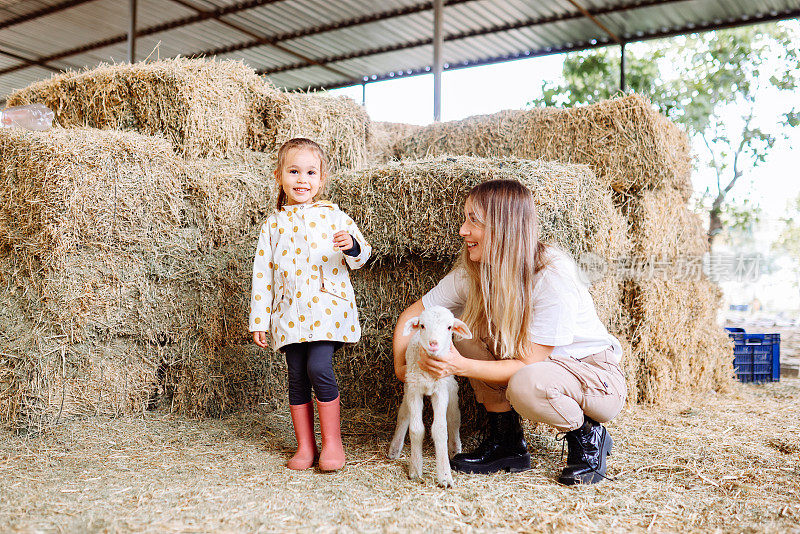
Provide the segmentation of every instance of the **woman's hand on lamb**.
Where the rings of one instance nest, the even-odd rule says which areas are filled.
[[[442,378],[451,375],[462,375],[466,369],[465,365],[470,361],[461,355],[454,345],[451,345],[450,351],[443,355],[431,355],[425,351],[420,351],[419,365],[422,370],[437,378]]]

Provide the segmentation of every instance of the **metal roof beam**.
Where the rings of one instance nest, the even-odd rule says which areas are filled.
[[[315,35],[366,24],[432,10],[433,6],[433,1],[427,1],[422,3],[405,7],[339,21],[314,27],[305,28],[295,31],[274,35],[269,38],[269,44]],[[192,54],[199,56],[203,55],[208,56],[226,54],[259,46],[264,43],[257,41],[240,43],[203,51]],[[446,0],[443,5],[448,6],[463,4],[477,0]]]
[[[350,76],[350,74],[321,63],[309,57],[272,42],[271,40],[235,23],[221,19],[219,16],[212,16],[212,18],[223,24],[240,32],[254,39],[261,44],[271,46],[287,54],[291,55],[304,61],[321,67],[340,76]],[[173,2],[201,13],[206,13],[206,11],[184,0],[170,0]]]
[[[444,37],[445,41],[456,40],[493,33],[518,29],[583,18],[583,14],[579,12],[574,12],[533,19],[529,19],[508,24],[473,30]],[[316,58],[320,62],[336,62],[389,52],[397,51],[432,44],[433,40],[429,38],[378,48],[363,50],[338,56],[331,56],[327,58]],[[658,6],[670,3],[682,2],[687,0],[638,0],[628,3],[606,8],[594,10],[593,15],[607,15],[647,7]],[[307,67],[308,64],[296,63],[258,71],[261,74],[267,75]]]
[[[703,23],[690,23],[682,27],[648,32],[639,35],[635,33],[622,35],[623,42],[630,43],[704,32],[786,20],[800,17],[800,8],[790,10],[747,16],[746,20],[731,18]],[[493,64],[518,59],[531,58],[603,47],[613,44],[607,41],[599,41],[595,43],[585,42],[572,43],[562,46],[530,51],[523,53],[514,53],[478,60],[449,65],[446,70],[458,70],[464,68]],[[307,87],[308,90],[328,90],[371,82],[383,81],[395,78],[430,74],[430,66],[412,69],[404,69],[401,74],[396,71],[379,75],[369,76],[369,80],[364,80],[365,77],[328,84]],[[430,40],[420,40],[377,53],[388,52],[430,44]],[[258,71],[263,75],[292,69],[275,69],[270,72]],[[338,60],[353,59],[353,56]],[[456,37],[445,37],[448,40]]]
[[[40,65],[34,60],[21,56],[17,54],[0,49],[0,54],[10,57],[17,60],[22,61],[28,66],[40,66],[43,68],[50,70],[54,72],[61,72],[61,69],[47,65]]]
[[[8,27],[26,22],[65,10],[85,3],[91,2],[97,0],[69,0],[51,5],[24,15],[20,15],[0,22],[0,30]]]
[[[160,24],[137,30],[136,34],[138,38],[174,29],[219,16],[228,15],[285,0],[248,0],[210,11]],[[128,33],[124,33],[106,39],[59,52],[51,55],[38,58],[32,62],[36,65],[44,66],[44,63],[57,60],[121,43],[126,42],[128,38]],[[30,65],[16,65],[0,70],[0,75],[5,74],[28,67]]]
[[[601,29],[614,40],[617,44],[622,44],[621,40],[610,30],[603,24],[591,13],[575,0],[566,0],[569,2],[579,10],[584,16],[588,18],[597,26]]]

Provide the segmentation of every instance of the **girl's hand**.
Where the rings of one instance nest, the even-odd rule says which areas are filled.
[[[271,348],[267,341],[266,331],[252,331],[254,341],[257,346],[264,348]]]
[[[353,240],[351,235],[347,231],[341,230],[333,235],[334,249],[337,250],[346,251],[351,249],[353,246]]]
[[[465,364],[469,361],[460,354],[452,343],[450,351],[444,355],[438,356],[428,354],[425,350],[420,350],[419,366],[424,371],[436,378],[442,378],[451,375],[462,375],[466,370]]]

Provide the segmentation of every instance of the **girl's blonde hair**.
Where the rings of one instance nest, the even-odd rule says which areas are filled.
[[[466,245],[459,261],[468,274],[469,291],[462,318],[473,331],[493,339],[495,353],[504,358],[512,358],[523,353],[529,342],[528,334],[533,315],[532,297],[534,286],[534,276],[546,266],[547,245],[539,240],[540,233],[538,217],[532,194],[524,185],[512,180],[493,180],[482,183],[471,190],[467,199],[471,204],[478,223],[484,226],[483,257],[481,262],[470,261]]]
[[[317,143],[310,139],[306,138],[293,138],[283,143],[279,149],[277,155],[277,161],[275,173],[275,177],[280,186],[280,176],[285,163],[286,157],[290,150],[297,149],[303,149],[310,150],[318,156],[320,161],[320,175],[321,182],[319,190],[314,200],[318,199],[322,195],[329,168],[328,160],[323,150]],[[277,203],[277,209],[279,210],[286,204],[286,195],[281,185],[279,188]]]

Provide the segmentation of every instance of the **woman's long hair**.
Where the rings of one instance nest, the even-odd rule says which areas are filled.
[[[315,200],[322,195],[329,168],[328,160],[322,148],[317,143],[310,139],[306,138],[293,138],[283,143],[279,149],[277,155],[277,161],[275,173],[276,180],[278,181],[279,189],[276,206],[279,211],[286,204],[286,195],[280,182],[280,177],[285,164],[286,157],[290,150],[297,149],[306,149],[316,153],[320,160],[320,187]]]
[[[529,327],[533,319],[532,299],[534,287],[534,276],[545,267],[547,246],[539,240],[540,231],[537,213],[532,194],[525,186],[515,180],[490,180],[472,189],[468,197],[478,223],[484,226],[483,258],[480,262],[470,261],[466,245],[459,261],[468,274],[469,291],[462,318],[478,335],[488,335],[494,342],[494,352],[503,358],[512,358],[522,354],[529,341]]]

